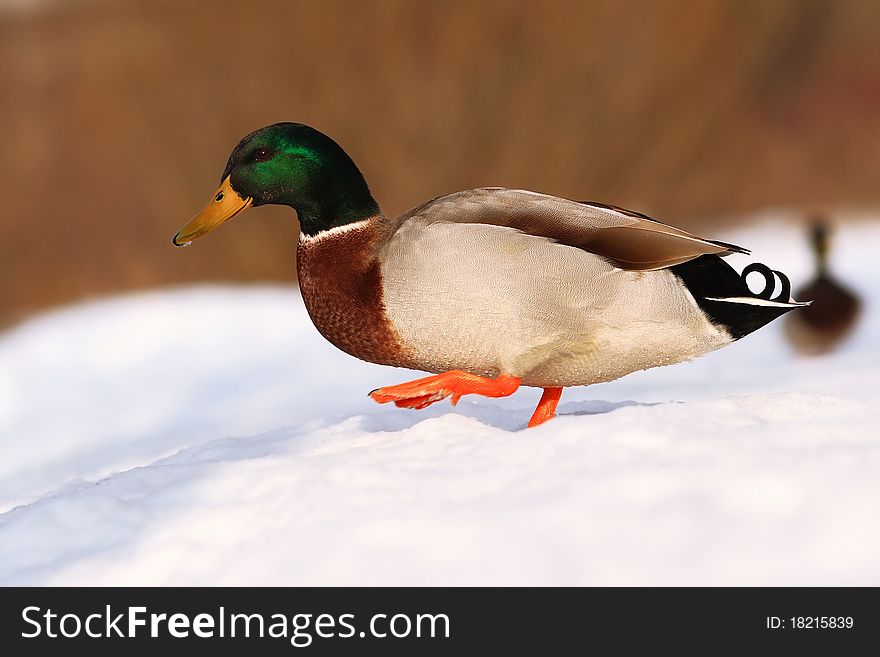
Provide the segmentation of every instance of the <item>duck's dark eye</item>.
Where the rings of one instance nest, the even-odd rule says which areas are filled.
[[[254,162],[261,162],[269,160],[272,156],[271,150],[267,148],[259,148],[254,152],[253,157]]]

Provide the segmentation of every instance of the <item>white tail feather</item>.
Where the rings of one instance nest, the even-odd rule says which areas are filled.
[[[810,305],[812,301],[804,302],[800,302],[792,300],[788,302],[782,302],[769,300],[758,297],[735,297],[717,298],[707,297],[706,299],[712,301],[735,303],[758,306],[785,308],[801,307]]]

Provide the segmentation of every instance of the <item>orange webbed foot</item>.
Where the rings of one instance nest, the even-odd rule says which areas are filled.
[[[454,406],[464,394],[477,394],[490,397],[502,397],[510,395],[520,387],[521,378],[501,374],[495,379],[480,376],[461,370],[453,370],[439,374],[396,385],[379,388],[368,393],[378,403],[394,402],[397,407],[420,409],[451,396],[451,402]]]

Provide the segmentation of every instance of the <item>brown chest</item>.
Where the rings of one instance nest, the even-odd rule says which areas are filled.
[[[386,365],[407,366],[409,361],[396,330],[389,321],[384,308],[381,267],[375,256],[377,236],[375,229],[370,224],[360,227],[300,240],[297,252],[297,266],[299,282],[305,305],[313,322],[320,333],[336,347],[362,360]]]

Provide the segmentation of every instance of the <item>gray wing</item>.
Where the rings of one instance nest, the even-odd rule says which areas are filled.
[[[632,270],[653,270],[667,268],[709,254],[724,256],[733,253],[749,253],[745,249],[731,244],[703,239],[635,212],[612,206],[589,202],[580,202],[528,191],[499,188],[485,188],[461,192],[433,199],[398,218],[398,226],[411,219],[419,219],[428,223],[463,223],[501,226],[577,248],[602,256],[621,269]]]

